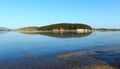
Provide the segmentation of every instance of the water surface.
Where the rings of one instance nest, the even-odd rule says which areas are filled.
[[[99,31],[94,31],[96,32],[88,33],[81,34],[73,32],[71,33],[50,33],[32,32],[0,32],[0,62],[1,60],[0,64],[14,64],[12,65],[19,63],[28,63],[32,61],[38,61],[40,63],[45,63],[56,62],[60,61],[56,58],[57,55],[66,53],[74,51],[84,50],[85,49],[89,49],[100,46],[100,47],[111,46],[120,46],[120,32],[118,31],[109,31],[105,32]]]

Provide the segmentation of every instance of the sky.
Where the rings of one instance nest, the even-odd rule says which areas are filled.
[[[120,28],[120,0],[0,0],[0,27],[15,28],[25,27],[30,26],[41,26],[58,23],[81,23],[89,25],[94,28]]]

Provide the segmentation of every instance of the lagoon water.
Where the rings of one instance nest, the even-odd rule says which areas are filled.
[[[28,63],[32,61],[38,61],[40,63],[44,63],[57,62],[58,60],[56,58],[57,55],[69,52],[81,50],[92,48],[100,46],[102,47],[107,46],[120,46],[120,32],[118,31],[95,31],[91,33],[82,34],[76,33],[45,33],[31,32],[25,33],[27,32],[0,32],[0,64],[14,64],[12,65],[19,63]]]

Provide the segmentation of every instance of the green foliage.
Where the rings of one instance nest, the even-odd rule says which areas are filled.
[[[75,23],[77,24],[65,23],[61,23],[57,24],[54,24],[46,26],[38,27],[27,27],[16,29],[16,30],[29,31],[47,31],[45,30],[50,31],[54,29],[58,29],[58,30],[62,29],[66,30],[70,30],[83,29],[87,29],[91,30],[92,28],[90,26],[83,24]]]
[[[36,30],[49,30],[58,29],[58,30],[62,28],[62,29],[69,30],[84,29],[91,29],[89,30],[93,29],[89,26],[84,24],[80,24],[76,23],[77,24],[65,23],[62,23],[58,24],[54,24],[46,26],[40,27]]]

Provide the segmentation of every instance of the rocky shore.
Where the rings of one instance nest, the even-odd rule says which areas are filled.
[[[69,61],[73,67],[72,69],[120,69],[120,65],[119,67],[120,63],[120,46],[108,46],[104,47],[97,47],[92,49],[81,51],[67,53],[62,55],[58,55],[57,58],[58,58],[65,61]]]

